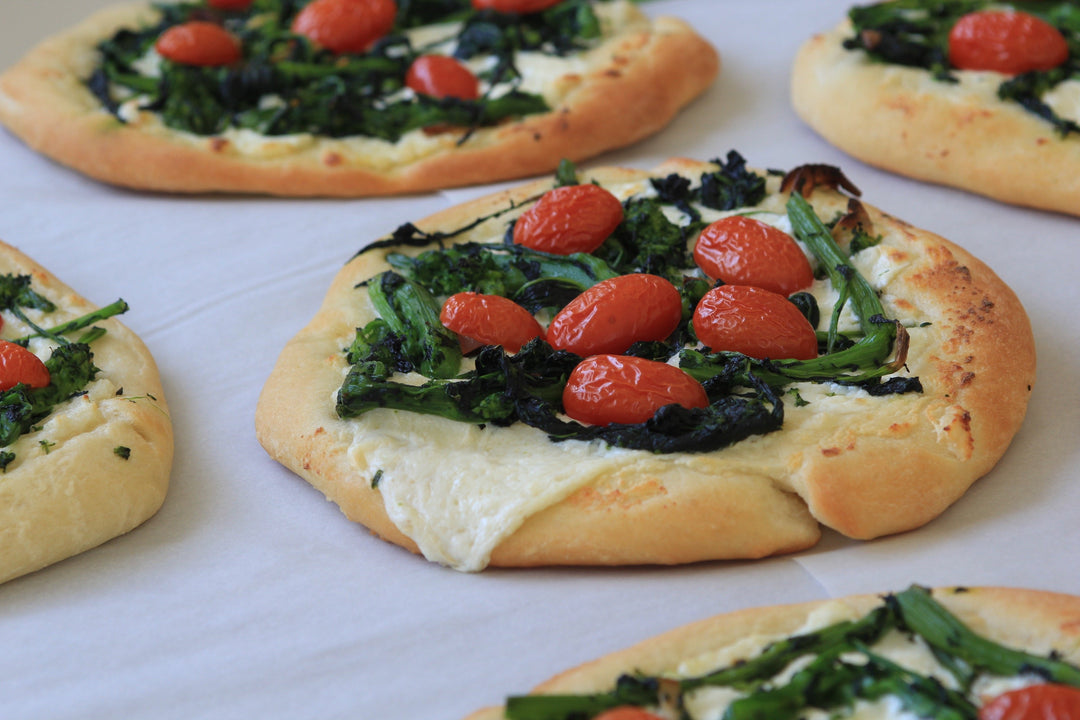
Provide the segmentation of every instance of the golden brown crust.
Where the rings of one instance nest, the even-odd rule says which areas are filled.
[[[1010,203],[1080,215],[1080,143],[1075,136],[1062,139],[1050,124],[1014,103],[998,99],[995,92],[1003,77],[996,73],[959,72],[959,85],[935,81],[927,70],[870,61],[865,53],[845,50],[840,43],[851,33],[848,21],[827,33],[816,35],[803,45],[794,62],[791,84],[792,101],[798,115],[829,142],[862,161],[917,179],[958,187]]]
[[[906,366],[921,379],[925,392],[877,397],[837,389],[814,396],[806,408],[787,403],[784,429],[712,453],[662,455],[626,450],[529,517],[494,548],[489,561],[495,565],[679,563],[722,558],[751,558],[808,547],[819,539],[819,522],[854,538],[870,538],[917,527],[937,516],[1000,458],[1023,419],[1035,369],[1033,337],[1024,310],[1013,293],[983,264],[949,241],[902,223],[867,205],[875,233],[884,238],[869,261],[874,268],[886,260],[900,270],[885,273],[879,284],[886,311],[907,320],[912,347]],[[374,533],[417,552],[416,536],[391,521],[381,488],[373,488],[378,444],[386,440],[402,451],[380,461],[434,483],[447,474],[455,453],[475,452],[474,464],[515,466],[519,453],[535,453],[537,472],[551,473],[548,452],[568,454],[554,459],[553,483],[603,454],[596,448],[571,456],[571,443],[549,443],[540,431],[500,456],[499,436],[519,444],[508,429],[476,430],[451,421],[382,409],[348,422],[335,416],[332,400],[346,370],[341,350],[373,312],[356,283],[385,268],[381,251],[362,254],[339,273],[315,319],[286,346],[260,398],[256,420],[259,438],[270,455],[301,475]],[[426,229],[461,227],[479,215],[538,196],[551,182],[540,181],[445,211],[419,224]],[[810,198],[825,218],[845,207],[847,198],[821,189]],[[640,181],[648,173],[604,168],[589,175],[603,183]],[[695,178],[707,166],[682,159],[656,169],[658,177],[680,170]],[[399,440],[402,426],[414,428],[418,441]],[[774,194],[764,206],[782,209],[784,196]],[[483,226],[461,240],[483,236]]]
[[[678,628],[560,674],[534,689],[532,693],[543,694],[600,692],[611,688],[619,675],[633,671],[651,674],[671,672],[682,661],[732,644],[744,638],[761,636],[762,641],[793,634],[805,625],[812,615],[828,605],[845,605],[854,616],[862,615],[880,603],[880,596],[859,595],[831,600],[753,608],[716,616]],[[933,591],[934,597],[974,631],[1006,646],[1044,654],[1056,649],[1067,662],[1080,663],[1080,598],[1071,595],[1033,590],[993,587],[974,588],[938,588]],[[503,708],[487,708],[469,716],[466,720],[497,720],[504,717]]]
[[[41,429],[26,433],[7,449],[17,456],[0,477],[0,582],[37,570],[129,531],[153,515],[162,504],[167,490],[173,451],[172,428],[154,359],[139,339],[116,319],[96,323],[108,332],[93,343],[94,362],[101,370],[84,395],[63,403],[41,423]],[[0,272],[33,275],[33,287],[59,307],[47,316],[50,326],[95,309],[45,269],[14,248],[0,243]],[[17,320],[6,317],[4,336],[13,337],[19,333]],[[113,451],[120,446],[131,450],[126,460]]]
[[[124,124],[103,110],[83,83],[96,63],[94,46],[121,27],[137,25],[152,14],[144,3],[103,10],[71,30],[46,40],[0,78],[0,120],[35,150],[98,180],[139,189],[184,192],[224,191],[299,196],[359,196],[404,193],[520,177],[553,170],[561,158],[578,160],[633,143],[660,130],[679,110],[707,88],[719,69],[716,51],[681,20],[660,17],[648,25],[637,24],[590,53],[590,69],[585,77],[565,80],[572,88],[554,111],[474,132],[466,143],[458,146],[459,132],[423,138],[420,156],[403,162],[375,160],[365,147],[351,147],[349,141],[318,139],[264,158],[243,151],[238,144],[219,137],[201,138],[170,130],[156,123]]]

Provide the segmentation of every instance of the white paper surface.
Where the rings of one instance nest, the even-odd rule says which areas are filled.
[[[1032,317],[1039,353],[1039,376],[1026,423],[1002,462],[942,517],[919,531],[863,544],[830,533],[808,552],[759,562],[708,563],[681,568],[563,569],[456,574],[380,541],[346,519],[316,491],[268,458],[254,439],[252,418],[258,392],[283,344],[314,314],[334,273],[360,246],[408,221],[492,189],[473,188],[394,199],[339,201],[147,195],[103,187],[38,156],[0,130],[0,238],[18,246],[97,304],[124,297],[133,308],[122,320],[142,336],[160,364],[178,444],[170,493],[160,513],[129,536],[0,587],[0,717],[20,719],[113,718],[266,718],[453,719],[530,687],[558,671],[694,619],[741,607],[902,588],[910,584],[1003,584],[1080,593],[1080,533],[1077,529],[1080,404],[1080,288],[1080,219],[1004,206],[972,195],[887,175],[844,156],[799,122],[787,103],[788,65],[802,39],[839,21],[848,4],[840,0],[663,0],[645,5],[646,11],[684,16],[720,49],[724,65],[718,82],[661,135],[590,163],[650,167],[675,154],[710,159],[737,147],[754,166],[788,168],[809,161],[840,165],[873,205],[965,245],[1013,286]],[[39,38],[76,22],[107,0],[0,0],[0,68],[11,64]]]

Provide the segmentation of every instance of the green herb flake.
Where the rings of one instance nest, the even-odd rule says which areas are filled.
[[[130,457],[131,451],[129,447],[123,446],[117,446],[113,449],[113,453],[120,458],[127,461]]]

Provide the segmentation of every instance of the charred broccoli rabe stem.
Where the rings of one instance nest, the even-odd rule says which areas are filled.
[[[1008,677],[1034,672],[1049,681],[1080,687],[1080,669],[1051,655],[1044,657],[1008,648],[975,633],[922,588],[914,585],[903,592],[885,597],[885,603],[858,620],[841,622],[769,644],[756,656],[700,676],[675,680],[643,675],[624,675],[610,692],[585,695],[530,695],[509,697],[505,708],[508,720],[587,720],[607,709],[624,705],[655,707],[660,703],[660,687],[677,686],[676,697],[667,701],[678,705],[681,697],[705,687],[731,687],[746,694],[729,705],[723,720],[794,720],[810,709],[833,711],[851,707],[858,700],[874,700],[893,695],[906,710],[920,717],[942,720],[975,720],[978,711],[965,693],[974,672]],[[959,690],[948,689],[937,679],[899,665],[875,653],[872,646],[892,630],[916,635],[928,644],[942,667],[956,678]],[[779,686],[772,679],[795,661],[811,657],[809,664]],[[859,654],[863,659],[857,662],[844,658],[848,654]]]

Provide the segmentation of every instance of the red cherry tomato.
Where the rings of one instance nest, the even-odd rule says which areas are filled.
[[[477,77],[466,67],[452,57],[440,55],[426,55],[417,58],[411,65],[406,75],[405,85],[418,93],[439,98],[451,97],[467,100],[476,100],[479,96],[479,83]]]
[[[33,388],[41,388],[50,384],[50,373],[42,361],[33,353],[19,345],[6,341],[0,340],[0,391],[6,391],[21,383]]]
[[[994,698],[979,709],[978,720],[1080,720],[1080,689],[1068,686],[1052,684],[1038,684],[1007,692]]]
[[[739,215],[735,215],[714,222],[703,230],[694,248],[694,260],[709,278],[722,280],[728,284],[757,286],[786,296],[810,286],[813,281],[813,273],[809,262],[793,238],[786,233],[762,221]]]
[[[625,352],[635,341],[663,341],[677,328],[682,316],[681,296],[673,284],[661,277],[647,274],[631,274],[605,280],[591,287],[565,306],[554,318],[548,328],[547,341],[557,349],[564,349],[584,357],[597,354]]]
[[[1062,64],[1068,58],[1069,50],[1067,42],[1060,32],[1047,22],[1026,13],[1014,11],[983,11],[965,15],[954,25],[949,35],[949,57],[952,64],[961,70],[987,70],[1013,75],[1035,70],[1049,70]]]
[[[510,299],[495,295],[484,295],[471,292],[460,292],[448,298],[441,310],[440,319],[443,325],[464,338],[480,343],[474,347],[463,341],[463,349],[467,351],[481,345],[501,345],[508,352],[515,353],[530,340],[544,335],[543,328],[528,311]]]
[[[219,9],[233,11],[244,10],[251,6],[253,0],[208,0],[209,6]]]
[[[637,707],[629,706],[621,706],[604,712],[596,716],[593,720],[664,720],[660,716]]]
[[[219,25],[205,21],[191,21],[169,28],[158,39],[154,47],[159,54],[177,63],[201,66],[219,66],[232,64],[240,60],[242,54],[240,41]]]
[[[736,351],[757,359],[811,359],[817,356],[817,343],[815,330],[795,305],[781,295],[751,286],[724,285],[710,290],[697,305],[692,320],[694,330],[701,342],[714,351]]]
[[[513,235],[514,243],[539,251],[563,255],[579,252],[590,253],[597,249],[623,219],[623,205],[612,193],[596,185],[588,184],[556,188],[544,194],[539,201],[520,216],[515,225]]]
[[[295,18],[291,28],[294,33],[304,36],[335,53],[362,53],[378,40],[389,32],[393,25],[397,10],[394,0],[314,0],[300,11]]]
[[[643,358],[605,354],[592,356],[579,363],[571,373],[563,393],[563,407],[568,416],[580,422],[597,425],[642,423],[649,419],[663,406],[677,404],[690,408],[706,408],[709,403],[705,390],[699,382],[677,367]]]
[[[504,13],[516,13],[523,14],[537,12],[544,10],[559,4],[563,0],[472,0],[472,6],[477,10],[491,9]]]

